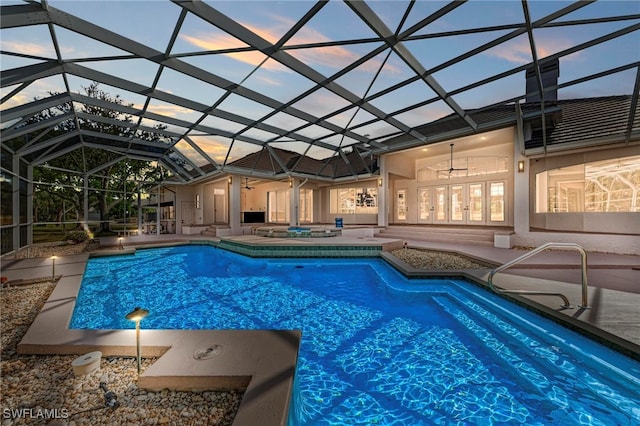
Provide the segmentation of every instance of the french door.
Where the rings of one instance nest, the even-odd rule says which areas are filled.
[[[476,182],[470,183],[431,186],[418,188],[418,222],[423,223],[446,224],[468,224],[472,225],[503,224],[505,220],[504,206],[505,206],[504,182]]]

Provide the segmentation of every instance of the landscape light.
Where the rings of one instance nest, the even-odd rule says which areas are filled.
[[[133,311],[127,314],[125,318],[130,321],[134,321],[136,325],[136,338],[137,360],[137,371],[139,376],[141,370],[141,361],[140,338],[140,321],[146,317],[149,313],[149,311],[145,309],[139,307],[135,307]]]
[[[51,256],[52,262],[52,281],[55,281],[55,261],[57,257],[58,256],[55,255]]]

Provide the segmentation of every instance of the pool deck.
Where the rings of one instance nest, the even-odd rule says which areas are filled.
[[[185,390],[220,389],[247,389],[233,425],[286,425],[301,331],[240,330],[145,330],[142,323],[141,338],[143,356],[159,357],[157,361],[143,372],[138,381],[140,387],[150,389],[172,388]],[[560,291],[566,294],[574,308],[562,309],[558,297],[512,296],[518,303],[524,304],[640,361],[640,256],[593,253],[588,254],[589,309],[580,308],[580,258],[577,252],[560,250],[543,252],[496,276],[494,281],[499,287]],[[89,254],[58,257],[54,274],[60,281],[18,347],[19,352],[25,354],[81,354],[100,349],[104,356],[135,356],[135,330],[69,330],[68,326]],[[409,247],[457,252],[497,266],[523,255],[522,250],[495,248],[490,246],[390,239],[352,235],[327,238],[306,238],[284,239],[246,235],[221,239],[240,245],[274,249],[280,247],[334,249],[375,246],[387,251],[407,243]],[[100,240],[102,246],[113,246],[112,254],[132,252],[137,248],[200,242],[218,243],[220,238],[191,235],[143,235],[125,238],[124,250],[118,250],[116,238]],[[11,280],[43,278],[52,275],[52,262],[49,257],[23,260],[2,259],[2,274]],[[484,286],[489,270],[431,271],[415,270],[394,258],[392,263],[408,275],[464,276]],[[195,351],[214,344],[222,345],[222,354],[206,360],[196,360],[193,355]]]

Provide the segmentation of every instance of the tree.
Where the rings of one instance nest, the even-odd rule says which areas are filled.
[[[113,210],[118,206],[125,210],[136,188],[136,181],[156,181],[160,178],[156,167],[148,161],[133,159],[124,159],[117,161],[123,154],[93,147],[81,146],[79,148],[48,161],[40,167],[34,167],[34,182],[46,182],[48,185],[38,185],[34,195],[34,208],[39,221],[46,210],[48,213],[46,221],[53,219],[52,204],[58,206],[56,214],[59,218],[65,216],[60,207],[64,205],[66,210],[75,212],[78,221],[85,221],[84,212],[84,181],[86,172],[96,170],[94,174],[88,176],[89,198],[89,206],[100,213],[100,228],[108,230]],[[159,133],[137,130],[133,125],[133,117],[113,109],[86,104],[80,104],[80,111],[85,113],[77,119],[77,124],[81,129],[88,130],[104,135],[110,135],[127,138],[132,137],[147,141],[160,141],[163,136]],[[111,104],[124,105],[120,96],[112,96],[99,88],[98,83],[93,83],[84,89],[85,95]],[[73,105],[66,103],[52,109],[45,110],[31,118],[27,124],[43,120],[47,120],[57,115],[70,112]],[[48,137],[54,137],[76,130],[76,119],[70,119],[61,122],[48,132]],[[157,125],[155,129],[164,130],[166,126]],[[94,116],[101,119],[85,118]],[[77,143],[73,140],[68,143]]]

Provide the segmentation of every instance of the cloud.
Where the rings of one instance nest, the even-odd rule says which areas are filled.
[[[156,105],[150,104],[148,108],[149,111],[157,114],[169,117],[176,117],[180,115],[190,115],[196,111],[176,105],[172,105],[168,104],[164,105]],[[142,109],[142,105],[136,105],[135,108]]]
[[[55,54],[52,49],[41,44],[32,43],[17,41],[1,40],[2,49],[6,51],[10,51],[34,56],[45,57],[51,57]]]
[[[24,95],[20,94],[16,94],[8,100],[3,104],[3,109],[8,109],[19,106],[23,105],[29,102],[34,98],[32,97],[28,97]],[[6,95],[3,91],[2,96]]]
[[[203,50],[210,51],[215,51],[227,49],[231,49],[246,46],[234,38],[228,35],[221,34],[207,35],[202,34],[197,36],[180,35],[180,37],[187,42]],[[265,60],[266,56],[262,53],[256,50],[247,52],[227,53],[223,56],[254,66],[258,66]],[[276,61],[266,61],[261,67],[273,71],[287,71],[288,69]]]
[[[532,62],[531,50],[528,38],[525,34],[516,38],[501,44],[483,53],[485,55],[502,59],[515,64],[522,65]],[[539,59],[547,57],[571,47],[574,45],[570,40],[559,37],[555,37],[551,38],[544,35],[540,35],[535,38],[536,46],[536,52]],[[577,59],[580,55],[580,52],[564,57],[565,60]]]
[[[218,162],[223,162],[226,156],[227,152],[229,148],[229,142],[221,141],[215,137],[207,136],[199,136],[193,135],[189,137],[208,155],[213,159]]]
[[[305,64],[313,64],[326,66],[338,70],[358,60],[361,56],[354,51],[341,46],[327,46],[308,49],[292,49],[287,52]],[[247,45],[228,34],[199,34],[195,36],[179,35],[183,40],[199,48],[212,51],[242,47]],[[275,44],[286,31],[296,23],[282,16],[272,16],[269,22],[273,24],[268,28],[247,24],[242,24],[249,30],[270,43]],[[333,40],[308,25],[298,31],[287,45],[329,42]],[[231,58],[257,67],[264,60],[265,55],[258,51],[224,54]],[[380,59],[373,58],[357,69],[374,74],[383,63]],[[270,71],[290,71],[287,67],[273,60],[268,60],[261,67]],[[384,68],[385,72],[400,73],[400,68],[388,62]]]

